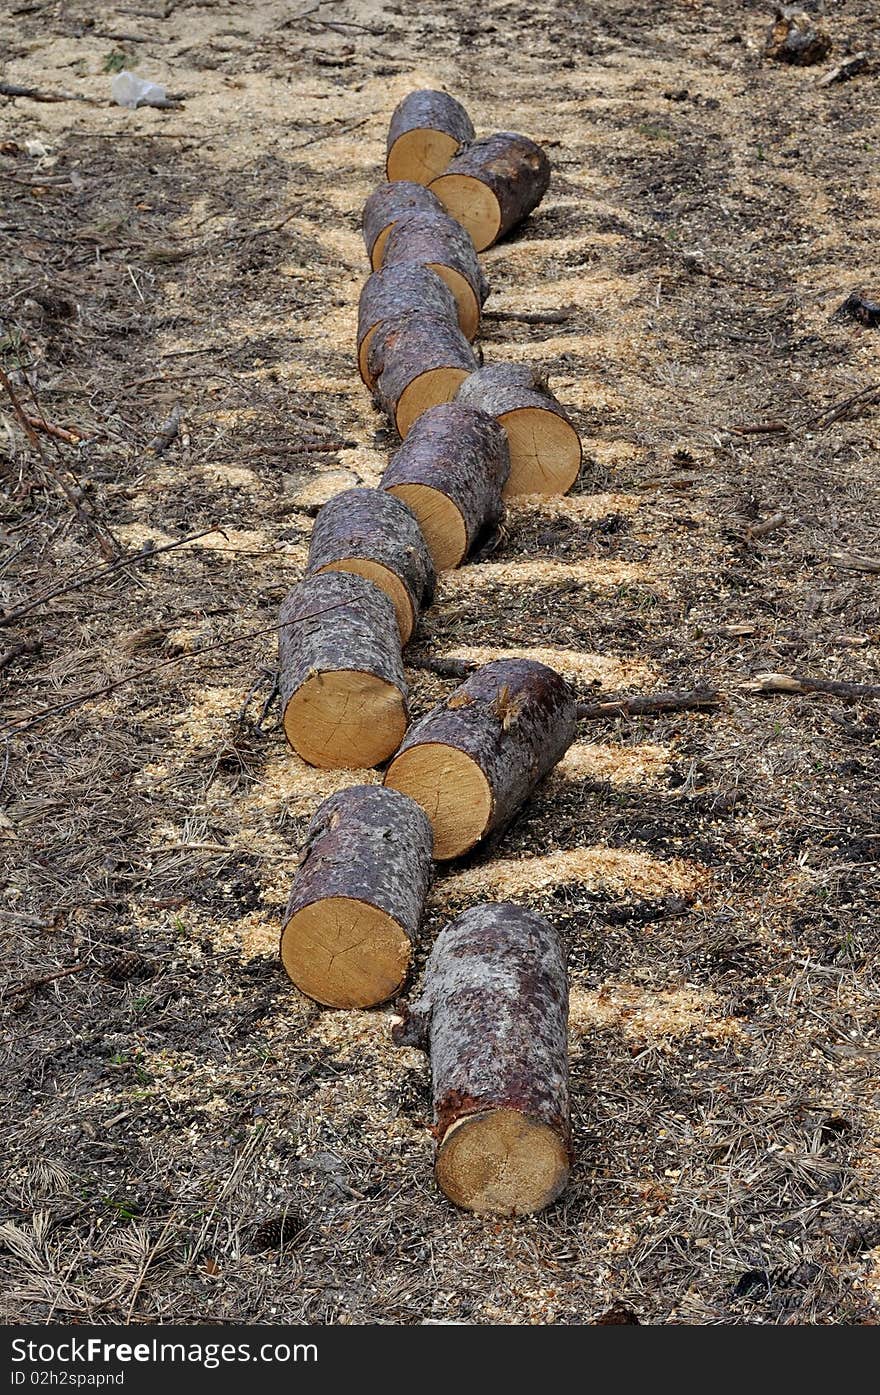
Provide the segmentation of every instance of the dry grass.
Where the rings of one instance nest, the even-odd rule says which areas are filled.
[[[817,415],[877,378],[878,332],[833,317],[848,291],[876,276],[879,117],[870,76],[820,90],[815,71],[762,66],[757,55],[768,6],[602,0],[594,5],[388,8],[373,0],[294,22],[281,0],[238,6],[179,0],[164,19],[78,0],[61,8],[38,2],[0,20],[6,80],[106,98],[111,50],[188,96],[179,112],[6,100],[0,110],[3,296],[0,362],[53,422],[94,436],[77,451],[42,438],[48,463],[75,471],[97,517],[130,547],[226,530],[39,604],[5,631],[0,650],[34,639],[0,672],[6,721],[167,659],[176,662],[9,740],[0,756],[0,845],[8,1094],[0,1269],[4,1320],[146,1321],[587,1323],[619,1301],[646,1323],[876,1324],[878,1316],[877,744],[878,710],[820,697],[761,698],[742,690],[750,672],[788,669],[871,682],[878,636],[875,576],[834,566],[831,553],[876,554],[878,407],[869,400],[827,426]],[[547,142],[557,167],[549,196],[525,229],[485,256],[496,309],[575,308],[563,326],[486,321],[486,359],[540,359],[584,436],[586,468],[570,500],[516,501],[492,561],[446,583],[417,640],[433,654],[539,650],[570,655],[577,686],[716,684],[733,694],[723,712],[594,724],[494,853],[438,881],[423,951],[459,896],[514,889],[554,918],[569,945],[573,984],[572,1052],[577,1168],[564,1198],[540,1218],[493,1225],[452,1211],[432,1187],[426,1061],[389,1045],[388,1013],[323,1013],[291,990],[273,944],[301,832],[316,801],[338,783],[289,757],[273,718],[256,725],[273,660],[271,638],[229,641],[273,624],[280,597],[301,572],[314,507],[344,485],[375,482],[393,439],[358,382],[353,357],[361,202],[378,177],[387,113],[409,87],[440,83],[464,97],[481,129],[518,127]],[[93,534],[77,520],[7,410],[0,410],[6,464],[0,605],[15,607],[102,562]],[[828,14],[839,54],[863,47],[874,10],[860,0]],[[161,458],[145,447],[177,402],[185,430]],[[451,686],[413,669],[413,709],[419,714]],[[785,421],[788,433],[736,435],[727,426]],[[786,525],[755,541],[748,527],[780,510]],[[76,307],[70,316],[47,310],[44,291]]]

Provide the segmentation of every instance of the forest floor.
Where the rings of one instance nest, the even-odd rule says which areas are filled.
[[[880,996],[878,992],[878,705],[826,696],[756,696],[748,681],[761,670],[876,682],[880,404],[875,393],[836,416],[834,406],[880,381],[880,332],[835,313],[854,286],[879,290],[880,120],[876,69],[825,87],[816,78],[867,42],[876,14],[868,0],[825,6],[836,52],[821,68],[786,68],[760,60],[771,4],[695,0],[382,4],[132,0],[129,5],[21,1],[0,19],[5,82],[79,94],[83,101],[0,100],[1,362],[26,410],[85,438],[78,447],[40,432],[41,458],[3,400],[2,606],[29,609],[1,632],[4,729],[53,707],[0,751],[7,1084],[0,1269],[4,1321],[347,1323],[592,1323],[604,1316],[650,1324],[872,1324],[880,1321]],[[274,712],[261,725],[279,601],[301,572],[315,506],[345,485],[376,483],[393,441],[357,376],[353,347],[358,289],[367,271],[358,215],[381,173],[387,118],[406,90],[441,84],[462,99],[480,130],[521,129],[545,144],[556,168],[548,197],[519,233],[485,254],[492,312],[573,308],[559,326],[486,318],[485,360],[539,360],[584,436],[585,470],[570,498],[519,502],[489,560],[445,577],[412,653],[491,656],[524,649],[559,665],[585,694],[715,685],[727,695],[721,711],[593,723],[492,855],[438,877],[421,955],[449,912],[485,896],[521,898],[552,917],[570,949],[575,1171],[560,1202],[536,1218],[492,1222],[457,1212],[434,1190],[426,1059],[389,1043],[393,1010],[325,1012],[293,990],[276,957],[279,923],[303,830],[320,797],[353,777],[310,769],[286,751]],[[127,111],[109,102],[110,72],[124,64],[186,96],[179,109]],[[411,668],[416,715],[452,686]],[[183,429],[161,455],[147,446],[177,403]],[[112,538],[140,561],[95,578]],[[59,711],[70,698],[121,679],[124,687]],[[82,491],[78,514],[59,486],[73,472]]]

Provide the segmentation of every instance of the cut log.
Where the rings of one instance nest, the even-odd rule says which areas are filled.
[[[385,784],[408,794],[424,807],[434,827],[434,858],[445,861],[463,855],[488,835],[501,833],[539,782],[550,772],[573,742],[576,729],[576,699],[564,679],[552,669],[532,660],[512,659],[487,663],[412,728],[386,771]]]
[[[549,185],[551,169],[549,160],[542,148],[528,137],[514,133],[502,132],[474,142],[462,149],[430,184],[430,189],[447,209],[469,232],[478,252],[486,249],[528,216],[541,201]]]
[[[311,538],[307,572],[316,574],[333,570],[361,575],[382,588],[394,605],[402,645],[409,640],[421,609],[432,602],[435,583],[434,569],[430,554],[418,523],[406,503],[379,489],[353,488],[337,494],[322,507],[316,519]]]
[[[480,266],[471,238],[464,228],[442,210],[435,212],[413,213],[397,221],[391,230],[385,246],[383,266],[387,268],[409,262],[419,262],[428,266],[445,281],[456,300],[460,329],[471,341],[479,331],[481,310],[488,294],[489,286]]]
[[[485,412],[448,402],[423,412],[391,460],[381,480],[381,487],[402,500],[415,515],[437,570],[456,567],[463,561],[479,534],[498,523],[503,511],[501,494],[510,470],[508,443],[502,426]]]
[[[459,323],[457,303],[445,280],[433,270],[416,262],[405,262],[393,267],[386,267],[370,276],[364,284],[359,303],[357,341],[359,371],[364,382],[372,390],[375,384],[368,367],[369,351],[373,336],[380,324],[407,314],[424,313],[449,320],[452,324]]]
[[[478,1213],[517,1215],[540,1210],[560,1196],[571,1170],[567,1040],[568,978],[564,954],[555,928],[537,914],[512,902],[476,905],[455,919],[440,933],[428,961],[422,996],[404,1011],[403,1022],[394,1028],[394,1041],[430,1052],[437,1152],[434,1173],[441,1190],[455,1204]]]
[[[505,429],[510,447],[510,475],[504,492],[506,496],[529,494],[555,495],[564,493],[575,483],[582,461],[582,449],[579,436],[564,410],[550,390],[546,380],[538,370],[529,365],[504,363],[480,368],[462,384],[455,399],[462,404],[481,409],[495,416]]]
[[[367,251],[373,270],[377,270],[382,266],[386,240],[396,220],[415,212],[428,211],[443,211],[443,206],[434,194],[422,185],[411,181],[385,182],[371,193],[365,203],[363,214],[363,234]]]
[[[308,577],[286,596],[281,608],[279,626],[279,685],[285,734],[291,747],[308,763],[325,768],[369,768],[387,759],[399,746],[407,726],[407,696],[400,645],[400,636],[393,604],[382,589],[362,576],[332,570]]]
[[[432,407],[451,400],[466,377],[476,369],[477,363],[473,351],[458,326],[436,316],[410,314],[383,323],[374,333],[368,356],[368,370],[375,380],[375,396],[396,426],[402,439],[422,413]]]
[[[412,181],[426,186],[445,169],[460,146],[474,138],[474,127],[464,107],[452,97],[442,91],[420,90],[409,94],[398,104],[391,118],[387,140],[386,174],[389,181]]]
[[[285,914],[280,947],[282,961],[290,978],[302,992],[328,1007],[371,1007],[394,996],[406,979],[432,876],[432,832],[425,813],[413,800],[380,786],[355,786],[330,796],[319,806],[310,823]]]

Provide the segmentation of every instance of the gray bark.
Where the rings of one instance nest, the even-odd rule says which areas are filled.
[[[385,248],[383,266],[390,267],[409,262],[445,265],[456,271],[467,281],[474,293],[479,309],[485,303],[489,290],[489,285],[479,263],[471,237],[461,225],[442,209],[438,211],[414,212],[398,220],[389,234]]]
[[[478,408],[498,418],[509,412],[526,408],[533,408],[552,412],[572,426],[569,417],[550,389],[546,378],[538,368],[527,364],[499,363],[480,367],[463,382],[456,396],[456,401],[466,406]]]
[[[443,175],[469,176],[479,180],[490,188],[498,201],[501,218],[496,241],[527,217],[541,201],[549,186],[551,170],[549,159],[543,149],[528,137],[516,133],[500,132],[467,145],[454,156]]]
[[[402,927],[413,945],[416,941],[433,872],[431,824],[422,808],[408,796],[381,786],[354,786],[330,796],[318,807],[309,824],[284,918],[285,925],[301,908],[326,898],[341,897],[364,902],[383,911]]]
[[[367,279],[362,289],[359,302],[357,339],[358,359],[362,377],[369,388],[373,388],[373,381],[365,364],[361,362],[361,349],[366,336],[384,322],[412,313],[424,313],[446,319],[453,324],[458,324],[458,313],[455,298],[443,279],[429,267],[418,262],[408,261],[394,266],[386,265]]]
[[[421,997],[404,1010],[404,1022],[393,1031],[397,1044],[418,1046],[430,1053],[436,1137],[442,1140],[450,1126],[466,1116],[492,1110],[512,1109],[551,1127],[570,1148],[567,1029],[568,1011],[568,976],[562,948],[555,928],[535,912],[513,903],[491,903],[470,908],[441,930],[428,961]]]
[[[510,472],[509,450],[504,430],[493,417],[479,410],[456,403],[438,405],[422,414],[392,458],[380,481],[382,489],[389,490],[397,485],[418,484],[435,489],[448,497],[460,513],[465,525],[468,552],[480,533],[498,523],[503,513],[501,494]]]
[[[455,99],[443,92],[432,90],[418,90],[407,95],[394,110],[388,131],[386,163],[396,141],[403,135],[413,130],[426,129],[440,131],[450,136],[459,146],[466,142],[473,140],[475,133],[473,125],[464,107]]]
[[[421,610],[432,602],[435,586],[434,567],[418,523],[405,503],[382,490],[363,487],[343,491],[328,501],[318,513],[311,536],[307,574],[317,573],[321,569],[351,558],[369,559],[387,568],[400,580],[412,605],[414,623]]]
[[[478,365],[473,351],[458,327],[437,317],[418,313],[383,322],[372,338],[368,360],[368,370],[374,379],[376,399],[396,424],[396,407],[406,388],[422,374],[435,369],[448,367],[473,372]]]
[[[381,266],[381,260],[373,252],[381,235],[399,219],[417,211],[444,211],[441,202],[426,187],[412,181],[395,181],[381,184],[367,198],[363,212],[363,234],[367,252],[374,270]]]

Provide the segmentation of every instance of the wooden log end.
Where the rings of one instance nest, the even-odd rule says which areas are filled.
[[[577,479],[582,464],[582,447],[577,431],[566,419],[555,412],[537,407],[525,407],[500,415],[499,419],[508,437],[511,467],[507,483],[503,491],[504,497],[532,494],[543,495],[558,495],[566,493]]]
[[[469,233],[478,252],[489,248],[498,237],[502,220],[502,210],[497,196],[485,182],[471,175],[455,174],[444,174],[441,169],[430,184],[430,188],[446,209]]]
[[[465,369],[445,366],[427,370],[411,381],[401,394],[395,409],[395,423],[401,438],[405,437],[413,424],[423,413],[431,407],[452,401],[461,384],[469,374]]]
[[[439,743],[423,743],[402,752],[393,760],[385,775],[385,785],[408,795],[424,808],[432,825],[434,840],[434,856],[436,860],[449,860],[463,855],[479,842],[489,825],[493,810],[493,800],[489,783],[476,761],[459,749]]]
[[[387,154],[386,175],[389,182],[404,180],[427,186],[447,167],[459,147],[460,142],[455,137],[444,131],[422,127],[407,130],[395,140]]]
[[[466,338],[471,341],[475,338],[480,328],[481,316],[481,306],[478,298],[466,277],[454,268],[438,263],[431,262],[427,264],[447,285],[455,300],[458,314],[459,325]]]
[[[287,974],[300,991],[323,1005],[338,1008],[366,1008],[387,1001],[400,990],[408,974],[411,955],[411,942],[404,928],[385,911],[361,901],[347,897],[324,897],[299,909],[284,925],[281,942],[281,958]]]
[[[435,1166],[436,1181],[446,1197],[456,1205],[475,1213],[514,1216],[539,1211],[554,1201],[561,1193],[567,1183],[570,1167],[567,1149],[561,1137],[548,1125],[511,1109],[499,1109],[468,1116],[453,1123],[447,1130],[438,1149]]]
[[[416,518],[437,571],[457,567],[466,557],[468,542],[466,524],[460,511],[447,495],[427,485],[414,483],[390,486],[388,490],[408,506]]]
[[[320,567],[316,574],[332,571],[339,571],[362,576],[381,588],[393,603],[403,646],[410,640],[416,621],[417,616],[410,597],[400,578],[389,568],[374,559],[363,557],[346,557]]]
[[[291,748],[310,764],[322,768],[370,768],[383,762],[398,749],[406,731],[407,715],[405,696],[394,684],[368,672],[348,669],[312,673],[290,697],[283,714],[284,731]]]

